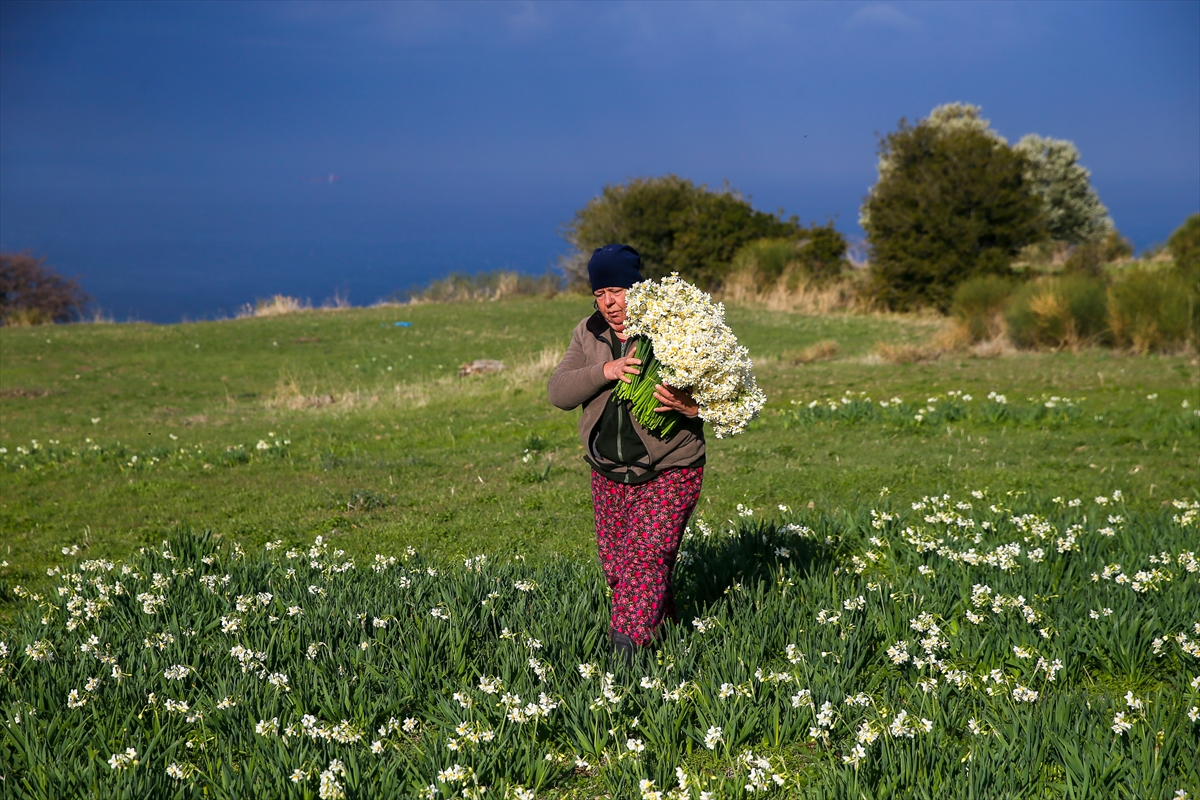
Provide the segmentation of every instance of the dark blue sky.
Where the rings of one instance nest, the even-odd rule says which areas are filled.
[[[820,221],[830,215],[851,238],[858,237],[857,209],[874,176],[876,136],[947,101],[974,102],[1010,142],[1029,132],[1073,140],[1119,228],[1141,248],[1162,240],[1200,205],[1200,3],[463,3],[22,3],[0,2],[0,248],[33,248],[64,273],[76,275],[117,316],[169,321],[218,313],[276,291],[321,299],[341,288],[360,304],[455,269],[473,271],[504,266],[540,273],[565,249],[557,228],[606,183],[673,172],[714,186],[727,179],[758,206]]]

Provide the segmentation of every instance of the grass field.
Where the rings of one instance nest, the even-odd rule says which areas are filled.
[[[560,298],[334,311],[176,326],[106,325],[0,330],[1,566],[0,747],[5,792],[21,796],[468,796],[683,797],[756,795],[850,797],[1168,797],[1200,791],[1194,755],[1200,745],[1200,596],[1195,557],[1200,489],[1200,375],[1195,356],[1133,357],[1102,350],[982,359],[950,354],[933,363],[892,365],[871,355],[878,343],[921,343],[936,332],[936,321],[899,317],[811,317],[732,308],[729,321],[751,352],[770,403],[745,436],[711,442],[704,491],[678,576],[683,624],[631,672],[607,662],[604,597],[594,563],[587,478],[571,414],[550,407],[543,386],[587,300]],[[457,366],[480,357],[504,360],[504,373],[457,378]],[[826,339],[839,343],[831,359],[798,364],[796,354]]]
[[[587,300],[562,298],[339,311],[171,326],[109,325],[0,330],[1,535],[8,583],[33,581],[66,544],[86,545],[91,556],[118,557],[182,525],[251,543],[324,534],[352,553],[414,546],[431,555],[511,550],[530,555],[592,553],[587,473],[575,431],[578,412],[562,413],[548,404],[543,384],[574,323],[589,311]],[[890,365],[869,357],[876,342],[921,342],[934,323],[906,318],[814,317],[733,309],[730,320],[753,355],[770,404],[746,435],[711,443],[701,511],[714,522],[732,518],[737,504],[857,509],[885,487],[909,495],[991,486],[1095,495],[1122,488],[1130,502],[1144,508],[1197,493],[1200,448],[1196,417],[1198,370],[1195,357],[1128,357],[1106,351],[1025,355],[987,360],[951,355],[929,364]],[[974,417],[901,426],[882,418],[815,418],[804,410],[809,402],[864,392],[877,401],[897,396],[921,408],[929,397],[965,391],[981,409],[990,391],[1004,394],[1012,409],[1041,406],[1053,395],[1075,401],[1075,414],[1023,424]],[[833,360],[794,366],[787,356],[825,339],[840,345]],[[499,358],[510,367],[505,373],[457,379],[458,365],[477,358]]]

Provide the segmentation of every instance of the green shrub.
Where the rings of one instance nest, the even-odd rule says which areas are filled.
[[[1194,285],[1200,282],[1200,212],[1190,216],[1168,239],[1167,246],[1173,257],[1177,269]]]
[[[91,298],[74,279],[64,278],[45,264],[45,258],[37,258],[27,251],[20,253],[0,253],[0,324],[16,326],[68,322],[81,318]]]
[[[1109,339],[1106,286],[1101,279],[1082,275],[1070,275],[1061,277],[1045,278],[1025,285],[1013,295],[1004,314],[1009,338],[1018,348],[1059,348],[1104,343]]]
[[[802,230],[797,246],[798,260],[807,277],[818,282],[825,282],[838,278],[847,264],[846,257],[848,246],[845,238],[830,221],[823,225],[812,224],[806,229]]]
[[[1103,274],[1104,266],[1126,259],[1133,254],[1132,244],[1115,229],[1110,229],[1102,240],[1085,242],[1073,247],[1063,267],[1064,272],[1072,274],[1081,274],[1097,276]]]
[[[1190,339],[1194,341],[1200,324],[1200,297],[1195,284],[1177,271],[1140,268],[1129,271],[1115,282],[1108,291],[1111,330],[1116,344],[1141,353],[1173,349],[1180,346]]]
[[[1119,233],[1115,228],[1111,228],[1101,242],[1101,256],[1106,264],[1113,263],[1131,258],[1134,252],[1134,248],[1131,241]]]
[[[951,313],[966,332],[971,343],[996,337],[1001,331],[1002,312],[1006,302],[1016,289],[1012,280],[990,275],[970,279],[960,285],[955,292],[951,305]]]
[[[760,289],[774,284],[786,275],[791,289],[802,279],[822,284],[839,276],[846,262],[847,243],[843,235],[830,222],[823,225],[812,224],[807,228],[799,228],[794,238],[764,238],[753,241],[740,248],[732,260],[733,272],[745,271],[753,275]]]
[[[625,184],[605,186],[601,194],[579,209],[562,233],[575,251],[560,263],[572,284],[587,283],[586,265],[593,248],[616,242],[632,245],[642,257],[644,276],[655,279],[677,271],[683,278],[704,288],[718,287],[728,272],[735,254],[744,244],[766,237],[799,239],[806,233],[797,219],[755,210],[743,196],[728,187],[715,191],[674,175],[631,179]]]
[[[1043,237],[1042,202],[1025,184],[1026,160],[995,136],[971,127],[944,129],[923,121],[914,126],[902,120],[898,129],[881,140],[881,176],[865,202],[863,218],[872,252],[873,295],[885,306],[900,311],[929,304],[947,311],[957,285],[972,277],[990,274],[1007,275],[1013,258],[1023,247]]]
[[[779,279],[796,259],[796,243],[793,239],[779,238],[762,238],[749,243],[740,248],[733,258],[732,269],[736,272],[752,273],[759,288],[765,288]]]

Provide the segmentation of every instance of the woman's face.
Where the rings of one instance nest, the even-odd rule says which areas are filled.
[[[596,290],[592,293],[596,299],[599,310],[607,323],[614,332],[619,333],[623,332],[626,319],[626,289],[621,287],[608,287]]]

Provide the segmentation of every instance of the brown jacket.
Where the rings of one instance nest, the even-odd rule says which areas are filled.
[[[593,446],[593,435],[615,383],[604,378],[604,365],[612,359],[612,330],[598,313],[583,320],[575,327],[568,350],[548,382],[549,400],[558,408],[568,411],[582,404],[583,410],[579,423],[579,433],[589,461],[606,470],[614,472],[631,471],[635,475],[642,475],[651,470],[658,472],[669,469],[695,466],[705,457],[705,443],[700,423],[680,427],[665,441],[641,426],[631,417],[635,430],[645,446],[650,460],[649,470],[640,467],[615,464],[600,456]]]

